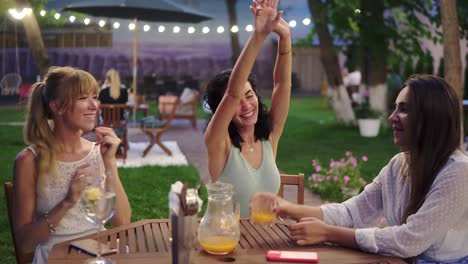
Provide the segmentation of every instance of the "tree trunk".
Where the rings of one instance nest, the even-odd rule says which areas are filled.
[[[336,119],[338,123],[350,124],[355,122],[355,116],[351,106],[350,100],[344,86],[336,52],[333,46],[333,43],[331,35],[328,29],[327,20],[327,15],[326,10],[321,1],[322,0],[308,0],[309,9],[313,18],[317,33],[319,37],[322,63],[326,73],[332,99],[333,108],[336,115]]]
[[[35,16],[33,11],[31,14],[26,16],[22,19],[27,40],[28,45],[30,49],[35,63],[42,78],[47,72],[50,65],[50,60],[42,38],[41,32]],[[30,0],[16,0],[19,8],[27,7],[31,8]]]
[[[236,6],[236,4],[237,0],[226,0],[229,18],[229,29],[227,29],[230,33],[231,44],[232,54],[232,65],[234,65],[238,58],[240,54],[239,33],[240,32],[232,32],[231,29],[234,25],[237,25]]]
[[[387,101],[386,73],[388,48],[388,42],[383,31],[385,30],[384,17],[384,1],[366,0],[361,0],[361,7],[363,15],[360,22],[361,34],[360,34],[363,59],[362,62],[363,68],[362,70],[363,82],[369,90],[369,101],[371,108],[385,113],[386,109]]]
[[[456,8],[456,0],[440,0],[440,9],[443,33],[443,52],[445,64],[444,65],[444,78],[456,91],[461,101],[463,97],[462,80],[462,72],[459,39],[459,26]]]

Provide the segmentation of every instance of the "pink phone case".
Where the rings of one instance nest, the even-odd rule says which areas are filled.
[[[318,255],[316,252],[296,251],[273,250],[268,250],[266,256],[267,260],[272,261],[294,262],[314,263],[318,263],[319,261]]]

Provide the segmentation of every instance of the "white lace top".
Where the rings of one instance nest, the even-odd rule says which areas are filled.
[[[419,210],[408,218],[405,224],[400,223],[409,199],[410,184],[401,184],[401,171],[405,161],[404,153],[397,154],[380,172],[373,182],[366,186],[362,193],[340,204],[321,205],[326,223],[340,226],[356,228],[355,239],[361,249],[368,252],[406,257],[420,256],[422,259],[438,261],[452,261],[461,259],[468,256],[468,157],[460,151],[456,151],[449,159],[436,177],[424,203]],[[383,228],[369,227],[374,220],[382,214],[386,218],[387,226]]]
[[[51,210],[65,198],[68,192],[70,181],[79,167],[84,164],[90,165],[86,170],[90,173],[97,172],[104,176],[105,169],[103,161],[98,147],[93,144],[91,151],[82,159],[74,162],[66,162],[58,161],[57,175],[49,175],[46,179],[43,186],[37,188],[36,197],[36,207],[35,218],[39,219],[47,212]],[[33,263],[46,263],[48,254],[54,244],[97,231],[97,226],[86,219],[84,206],[79,202],[71,208],[61,220],[58,225],[55,232],[49,236],[48,240],[40,243],[37,247],[35,253],[35,259]],[[37,156],[35,149],[30,146],[29,149]]]

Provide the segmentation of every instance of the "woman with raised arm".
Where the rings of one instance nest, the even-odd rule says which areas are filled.
[[[245,216],[249,213],[248,202],[250,197],[254,192],[263,191],[277,193],[280,185],[280,176],[275,162],[278,143],[288,114],[291,86],[291,42],[288,24],[281,17],[283,11],[277,12],[278,0],[268,0],[258,1],[254,0],[251,9],[255,22],[254,30],[238,59],[232,71],[228,70],[221,73],[211,80],[207,88],[207,103],[214,114],[206,130],[205,139],[208,155],[208,164],[212,182],[218,180],[233,184],[235,193],[235,199],[241,204],[241,215]],[[251,73],[255,60],[265,40],[272,31],[279,36],[279,42],[276,62],[273,76],[274,84],[272,96],[272,105],[269,112],[261,101],[256,89],[256,85]]]
[[[48,72],[43,82],[39,82],[34,85],[29,98],[28,111],[24,134],[25,142],[30,145],[17,155],[14,168],[14,230],[20,250],[25,253],[35,251],[34,263],[46,263],[48,254],[54,244],[88,234],[96,232],[96,226],[87,220],[84,206],[79,202],[81,193],[85,185],[83,176],[87,171],[113,177],[114,190],[116,194],[115,214],[111,220],[112,226],[119,226],[130,222],[131,211],[127,196],[118,176],[115,154],[120,141],[111,128],[101,127],[95,128],[97,142],[88,141],[82,137],[83,132],[93,131],[98,105],[97,98],[98,86],[96,81],[88,72],[68,67],[57,67]]]
[[[392,123],[394,143],[400,147],[401,152],[392,158],[375,179],[358,195],[342,203],[326,204],[319,207],[296,205],[266,193],[255,194],[251,199],[279,199],[279,205],[275,210],[280,216],[293,218],[299,222],[290,226],[291,237],[300,245],[313,244],[328,241],[374,253],[409,258],[414,262],[419,258],[419,263],[468,263],[468,157],[460,150],[461,128],[461,104],[456,92],[447,82],[437,76],[427,75],[416,75],[409,78],[397,98],[395,104],[396,108],[389,118]],[[380,215],[385,218],[387,225],[382,228],[371,226]]]

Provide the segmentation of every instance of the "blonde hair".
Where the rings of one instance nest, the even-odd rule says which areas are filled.
[[[106,82],[109,84],[110,88],[110,95],[113,99],[117,100],[120,96],[120,88],[121,84],[119,75],[118,71],[112,68],[113,69],[108,70],[106,74]]]
[[[70,67],[55,67],[49,70],[43,81],[34,84],[30,92],[28,105],[27,109],[26,124],[23,131],[24,137],[24,141],[28,144],[34,146],[38,154],[38,184],[42,183],[45,175],[55,172],[57,165],[56,158],[59,148],[53,133],[53,129],[48,122],[54,119],[54,113],[51,111],[49,103],[53,101],[57,103],[57,111],[61,111],[72,108],[81,95],[98,92],[98,86],[96,81],[92,75],[84,71]]]

